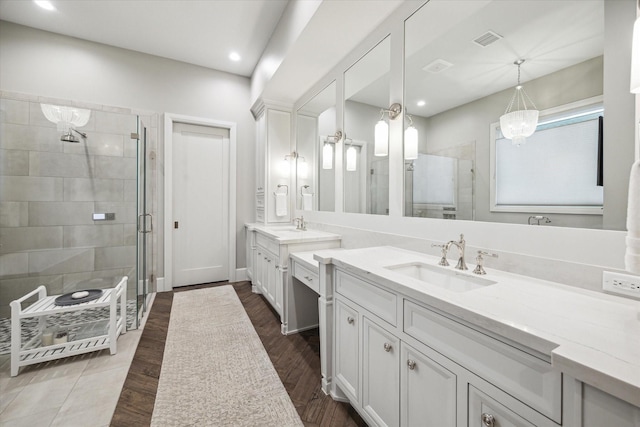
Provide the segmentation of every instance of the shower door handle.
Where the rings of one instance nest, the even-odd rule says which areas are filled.
[[[152,232],[153,228],[153,222],[152,215],[150,214],[142,214],[138,216],[138,232],[141,233],[148,233]],[[146,226],[147,224],[147,220],[146,222],[147,216],[149,219],[149,227],[148,230]]]

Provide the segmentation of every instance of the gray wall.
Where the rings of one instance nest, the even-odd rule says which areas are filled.
[[[237,123],[237,159],[242,164],[255,156],[255,124],[250,112],[250,82],[247,78],[175,61],[29,28],[0,20],[0,90],[120,107],[142,109],[160,113],[166,112],[233,122]],[[244,236],[243,223],[253,221],[255,172],[253,168],[238,168],[237,180],[237,226],[235,232],[237,238],[236,267],[245,267]],[[158,206],[163,207],[163,144],[160,138],[158,159],[160,159],[159,170]],[[162,261],[164,255],[161,244],[156,251],[158,261]],[[162,276],[165,269],[160,264],[157,275]],[[155,221],[161,231],[161,221]]]

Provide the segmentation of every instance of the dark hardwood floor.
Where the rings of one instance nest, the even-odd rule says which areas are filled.
[[[238,282],[233,285],[267,352],[305,426],[311,427],[318,426],[327,427],[366,426],[366,424],[349,404],[337,402],[324,394],[320,388],[321,384],[319,348],[319,335],[317,329],[287,336],[281,335],[279,317],[262,296],[252,293],[250,282]],[[110,425],[116,427],[142,426],[150,425],[160,373],[173,296],[173,292],[157,293],[148,318]],[[226,285],[226,282],[192,286],[174,290],[180,292],[206,287]]]

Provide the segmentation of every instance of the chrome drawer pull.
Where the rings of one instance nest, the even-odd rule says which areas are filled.
[[[391,344],[388,343],[384,343],[384,349],[386,352],[390,352],[392,349],[392,348]]]
[[[495,419],[493,415],[485,413],[483,413],[481,417],[481,419],[483,427],[494,427],[495,423]]]
[[[350,316],[347,319],[347,320],[349,324],[353,324],[354,322],[354,318]]]
[[[414,370],[416,366],[416,362],[413,360],[409,359],[408,361],[407,359],[407,364],[410,370]]]

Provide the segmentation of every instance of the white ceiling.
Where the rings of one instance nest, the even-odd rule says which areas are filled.
[[[56,11],[45,11],[29,0],[0,0],[0,19],[48,31],[189,63],[249,77],[252,73],[282,15],[289,0],[51,0],[55,7]],[[243,59],[233,63],[228,56],[231,51],[237,51]]]

